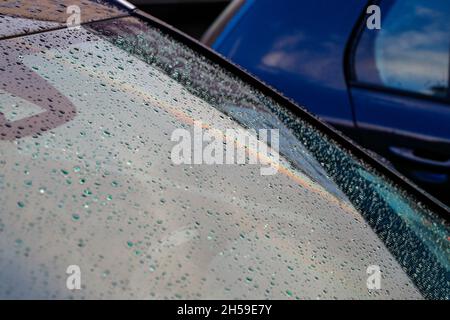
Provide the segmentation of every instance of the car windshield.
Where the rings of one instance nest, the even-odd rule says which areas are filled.
[[[444,221],[374,169],[352,156],[349,151],[253,87],[160,30],[135,17],[128,17],[102,22],[91,23],[78,29],[62,29],[2,40],[0,46],[0,196],[0,298],[138,298],[227,299],[422,298],[449,298],[449,227]],[[243,130],[260,140],[262,129],[277,130],[279,145],[265,144],[265,154],[232,140],[237,152],[244,150],[246,159],[266,156],[265,164],[229,163],[196,161],[196,129],[216,142],[215,151],[231,143],[224,138],[232,130]],[[172,156],[180,141],[173,138],[176,132],[193,137],[191,163],[177,163]],[[81,290],[71,291],[65,286],[68,266],[77,266],[81,273]],[[376,270],[381,271],[381,286],[371,288],[369,279]],[[265,175],[263,169],[276,169]]]

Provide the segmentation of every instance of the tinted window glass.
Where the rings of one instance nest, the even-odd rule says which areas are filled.
[[[370,30],[365,28],[356,52],[356,75],[358,81],[434,96],[443,97],[448,96],[450,49],[450,2],[446,0],[423,1],[419,0],[402,0],[392,1],[383,1],[381,5],[382,23],[381,30]]]
[[[0,50],[9,54],[0,56],[2,75],[0,86],[0,270],[0,296],[7,297],[150,298],[391,298],[448,298],[449,228],[441,219],[337,144],[272,100],[197,53],[137,19],[125,18],[92,25],[77,31],[60,30],[0,42]],[[180,128],[192,131],[196,119],[219,137],[229,128],[277,128],[280,133],[280,165],[277,175],[262,176],[256,165],[175,165],[170,158],[172,148],[171,133]],[[81,268],[83,291],[69,291],[66,287],[66,269],[71,264]],[[367,290],[367,268],[376,265],[382,270],[383,284],[380,290]]]

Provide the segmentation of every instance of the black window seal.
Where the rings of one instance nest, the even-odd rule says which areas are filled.
[[[424,94],[417,92],[393,88],[381,85],[378,85],[361,81],[350,81],[349,84],[351,87],[369,90],[370,91],[394,95],[401,97],[409,98],[417,100],[423,100],[429,102],[433,102],[448,105],[450,105],[450,99],[446,97],[434,96]],[[447,97],[449,94],[447,92]]]

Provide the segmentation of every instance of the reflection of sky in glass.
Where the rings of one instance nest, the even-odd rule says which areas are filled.
[[[410,0],[406,1],[397,1],[391,8],[384,19],[380,33],[375,42],[375,55],[376,63],[382,83],[391,87],[429,94],[438,95],[445,95],[445,88],[448,88],[450,35],[449,19],[450,11],[450,1],[446,0],[425,1],[417,0]]]

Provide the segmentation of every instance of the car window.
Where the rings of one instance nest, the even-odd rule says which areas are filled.
[[[298,299],[337,298],[448,298],[449,246],[449,227],[441,218],[336,143],[271,99],[201,55],[137,18],[123,18],[105,23],[99,22],[77,30],[59,30],[0,41],[2,76],[0,86],[0,297],[153,298],[275,298]],[[259,164],[174,164],[171,155],[175,143],[171,138],[175,130],[184,129],[193,133],[201,122],[201,128],[218,137],[226,135],[227,129],[279,129],[278,164],[276,175],[261,175]],[[71,291],[66,288],[66,269],[72,265],[80,266],[83,290]],[[378,269],[382,272],[382,286],[375,290],[368,287],[368,271]]]
[[[450,61],[450,2],[445,0],[426,1],[414,0],[399,0],[395,1],[381,1],[382,26],[380,30],[370,30],[364,27],[362,36],[356,50],[355,67],[357,81],[437,97],[448,97]]]

